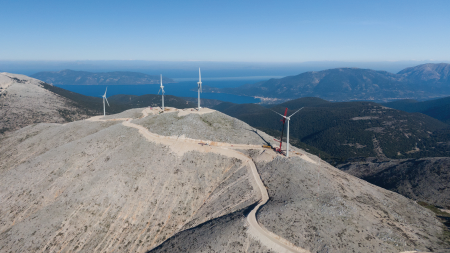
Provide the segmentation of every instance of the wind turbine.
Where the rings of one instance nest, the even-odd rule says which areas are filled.
[[[107,87],[106,88],[104,95],[102,96],[103,98],[103,103],[104,113],[104,117],[106,115],[105,110],[105,101],[106,99],[106,104],[107,102],[108,106],[110,106],[108,101],[106,97]]]
[[[199,82],[197,82],[198,86],[198,109],[199,111],[201,107],[200,106],[200,94],[202,91],[202,87],[201,76],[200,67],[199,70]]]
[[[285,113],[285,115],[281,115],[281,114],[272,110],[274,112],[283,117],[283,131],[284,129],[284,123],[286,119],[287,121],[287,148],[286,157],[289,157],[289,126],[290,118],[299,111],[303,109],[305,107],[303,107],[301,108],[289,116],[288,117],[286,116],[288,108],[286,108]],[[281,153],[281,149],[282,139],[281,137],[280,144],[280,151]]]
[[[162,90],[162,109],[164,112],[164,92],[165,94],[164,90],[164,86],[162,84],[162,73],[160,76],[160,90],[158,92],[158,96],[160,91],[161,92]]]

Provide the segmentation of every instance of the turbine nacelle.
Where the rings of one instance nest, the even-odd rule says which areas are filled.
[[[160,88],[158,92],[158,96],[159,94],[162,90],[162,94],[166,93],[164,91],[164,87],[162,83],[162,75],[160,75]]]

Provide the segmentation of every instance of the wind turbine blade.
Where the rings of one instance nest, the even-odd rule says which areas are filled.
[[[161,91],[161,87],[158,92],[158,96]]]
[[[160,74],[160,84],[162,87],[162,74]]]
[[[281,114],[275,111],[270,109],[272,111],[284,118],[284,115]]]
[[[305,107],[303,107],[301,108],[289,116],[289,119],[291,117],[299,111],[303,109]]]
[[[105,96],[106,103],[107,101],[108,106],[110,106],[108,101],[106,97]]]
[[[199,67],[199,82],[201,82],[201,72]]]

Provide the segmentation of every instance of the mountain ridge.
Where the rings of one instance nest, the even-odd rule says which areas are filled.
[[[339,68],[316,71],[305,72],[294,76],[289,76],[279,79],[272,79],[252,84],[248,84],[235,88],[228,88],[218,89],[216,88],[204,89],[204,91],[219,92],[258,97],[284,99],[292,99],[300,97],[318,97],[332,101],[350,101],[357,100],[380,101],[390,101],[400,99],[428,99],[450,95],[450,83],[449,74],[450,64],[442,63],[440,64],[425,64],[405,69],[397,73],[392,73],[385,71],[378,71],[370,69],[350,68]]]

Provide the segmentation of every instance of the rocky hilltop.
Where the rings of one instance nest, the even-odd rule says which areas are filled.
[[[22,75],[8,73],[2,72],[0,76],[0,134],[10,131],[13,131],[25,126],[36,123],[48,122],[49,123],[63,123],[75,120],[86,118],[93,113],[93,110],[82,108],[75,102],[65,97],[59,95],[45,88],[45,86],[50,86],[42,81]]]
[[[116,115],[100,116],[64,124],[46,123],[31,125],[4,135],[0,140],[0,252],[74,252],[212,252],[396,252],[410,250],[435,251],[448,248],[443,226],[431,211],[400,195],[380,188],[339,170],[301,149],[292,148],[290,159],[261,145],[272,144],[274,138],[234,118],[206,108],[201,110],[168,108],[163,112],[158,108],[143,108],[129,110]]]

